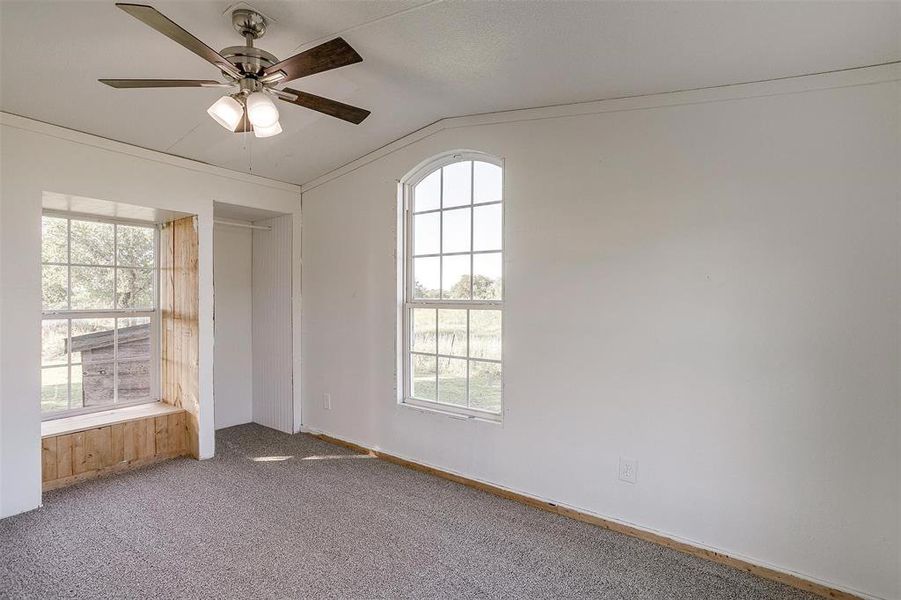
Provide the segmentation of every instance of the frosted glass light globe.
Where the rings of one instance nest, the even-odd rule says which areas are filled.
[[[254,127],[254,133],[257,138],[264,138],[274,136],[279,134],[282,132],[282,128],[277,120],[273,126],[267,128],[261,127]]]
[[[243,117],[244,109],[241,103],[232,97],[227,95],[222,97],[209,107],[207,111],[210,116],[226,129],[233,132]]]
[[[247,96],[246,102],[249,120],[254,127],[268,128],[274,126],[278,121],[279,117],[279,113],[272,99],[266,94],[262,92],[254,92]]]

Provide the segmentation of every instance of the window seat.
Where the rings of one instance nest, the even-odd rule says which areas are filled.
[[[67,417],[42,423],[42,472],[43,490],[47,491],[99,476],[135,468],[176,457],[190,455],[187,426],[188,416],[185,410],[165,403],[153,403],[113,409],[97,413]]]
[[[41,437],[56,436],[73,433],[110,425],[181,412],[183,409],[161,402],[117,408],[95,413],[78,415],[51,420],[43,421],[41,425]]]

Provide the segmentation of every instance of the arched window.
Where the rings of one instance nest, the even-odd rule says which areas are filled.
[[[500,160],[478,153],[456,153],[438,159],[415,172],[404,185],[404,234],[405,276],[403,316],[403,402],[482,418],[499,419],[502,407],[503,239],[503,167]]]

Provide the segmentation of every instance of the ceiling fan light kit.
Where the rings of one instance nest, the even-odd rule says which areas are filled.
[[[218,53],[152,7],[144,5],[117,3],[116,6],[216,66],[227,81],[201,80],[127,79],[99,79],[101,83],[120,89],[191,87],[237,87],[238,91],[222,97],[206,110],[215,121],[231,132],[246,133],[253,131],[258,138],[272,137],[282,132],[278,110],[272,97],[359,125],[368,115],[369,111],[333,100],[289,88],[277,89],[277,85],[314,74],[363,61],[350,45],[339,37],[281,61],[270,53],[253,46],[253,42],[264,35],[268,25],[265,17],[252,10],[243,8],[232,11],[232,25],[245,40],[245,45],[228,47]]]

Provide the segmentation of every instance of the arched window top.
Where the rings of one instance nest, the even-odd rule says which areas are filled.
[[[503,201],[503,176],[502,161],[496,157],[481,152],[471,151],[453,151],[425,161],[415,168],[404,180],[408,187],[408,201],[412,203],[411,210],[416,213]]]
[[[475,161],[485,163],[496,167],[501,170],[503,166],[501,159],[493,155],[478,151],[472,150],[458,150],[445,153],[430,158],[422,162],[411,170],[400,182],[414,187],[418,183],[443,167],[460,162]]]

